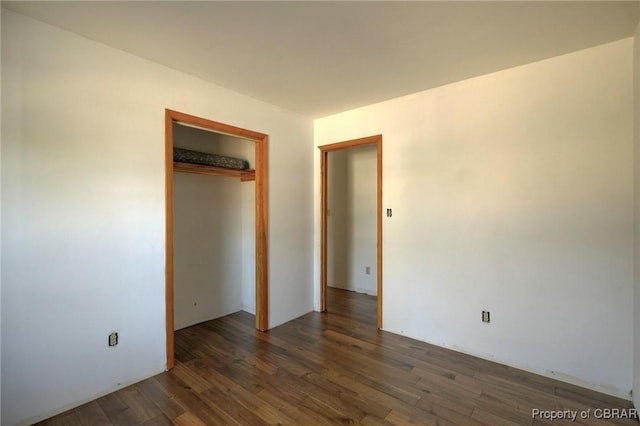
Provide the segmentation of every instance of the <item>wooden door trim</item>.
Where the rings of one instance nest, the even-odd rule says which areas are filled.
[[[255,189],[256,287],[256,329],[263,331],[268,330],[268,187],[267,176],[268,135],[191,115],[167,109],[165,113],[165,251],[165,301],[167,369],[173,368],[175,362],[174,353],[174,264],[173,229],[173,123],[177,122],[215,132],[250,140],[255,142]]]
[[[321,156],[321,224],[320,283],[320,311],[326,311],[327,307],[327,219],[328,187],[328,153],[349,148],[370,145],[375,145],[377,152],[377,327],[382,329],[382,293],[383,289],[382,282],[382,135],[376,135],[367,137],[320,146]]]

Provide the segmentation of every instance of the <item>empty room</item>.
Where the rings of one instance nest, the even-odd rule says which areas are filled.
[[[422,2],[2,1],[1,18],[0,425],[304,424],[457,424],[466,425],[637,424],[640,405],[640,1]]]

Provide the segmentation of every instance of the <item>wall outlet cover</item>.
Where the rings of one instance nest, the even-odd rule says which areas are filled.
[[[116,346],[118,343],[118,333],[116,332],[112,332],[108,337],[108,345],[111,347]]]

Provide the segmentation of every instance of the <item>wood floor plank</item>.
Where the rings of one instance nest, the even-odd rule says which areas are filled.
[[[365,384],[354,378],[339,374],[329,370],[326,375],[330,381],[352,391],[365,401],[368,407],[377,406],[384,407],[396,412],[406,414],[413,418],[423,415],[426,417],[433,417],[425,412],[420,413],[413,403],[408,403],[396,398],[395,397]]]
[[[328,292],[328,313],[310,313],[266,332],[256,332],[254,315],[239,312],[175,332],[176,366],[171,370],[44,421],[43,425],[98,426],[121,425],[132,426],[173,425],[184,426],[288,424],[299,425],[362,424],[368,425],[413,424],[478,426],[483,425],[552,425],[575,424],[589,426],[621,424],[639,424],[634,420],[597,419],[555,420],[532,417],[532,410],[582,410],[600,408],[632,408],[631,402],[499,364],[376,329],[377,298],[330,288]]]
[[[210,407],[201,397],[201,396],[174,376],[168,373],[158,378],[158,382],[166,388],[168,392],[180,405],[184,407],[187,412],[192,414],[206,424],[210,425],[219,424],[234,424],[233,419],[230,419],[226,413],[220,412],[214,408]]]
[[[265,423],[272,424],[295,424],[295,421],[283,412],[274,407],[264,400],[252,392],[248,391],[242,387],[237,387],[229,391],[231,398],[251,412],[262,419]]]
[[[93,401],[78,408],[75,412],[78,418],[83,425],[108,426],[112,424],[100,405],[97,401]]]
[[[501,416],[490,411],[479,409],[475,409],[472,415],[472,419],[480,422],[486,425],[499,426],[517,426],[532,425],[533,419],[523,420],[519,422],[507,419]]]
[[[197,393],[201,393],[211,388],[212,384],[210,383],[200,375],[195,372],[189,367],[197,360],[193,360],[189,361],[189,364],[185,363],[179,363],[173,368],[172,372],[175,376],[179,378],[192,389]]]
[[[282,389],[273,387],[268,387],[260,392],[259,396],[270,404],[282,411],[289,417],[293,419],[298,424],[329,425],[333,425],[337,423],[348,423],[350,419],[333,410],[327,409],[327,406],[318,404],[314,399],[310,398],[306,395],[295,395],[292,397],[290,392],[286,392],[286,388]]]
[[[148,420],[143,423],[144,426],[173,426],[174,424],[168,417],[163,414],[159,414],[159,415]]]
[[[158,407],[163,414],[171,420],[173,420],[185,413],[185,408],[168,395],[165,389],[158,383],[156,378],[153,377],[136,384],[136,387],[150,400]]]
[[[118,392],[114,392],[103,397],[97,400],[103,411],[111,421],[115,418],[120,414],[128,409],[128,407],[121,399]]]
[[[161,412],[158,407],[143,394],[134,386],[130,386],[119,391],[122,401],[129,407],[129,411],[133,412],[136,418],[143,422],[155,417],[162,413]]]
[[[393,410],[386,416],[385,420],[390,423],[394,425],[405,425],[409,424],[422,425],[429,425],[433,426],[440,425],[452,425],[452,423],[446,421],[440,420],[436,417],[428,413],[424,413],[423,415],[415,416],[415,417],[407,413],[400,410]]]
[[[470,418],[475,408],[476,408],[472,399],[468,399],[460,398],[445,391],[437,390],[432,390],[434,391],[424,393],[421,399],[416,404],[416,406],[426,411],[432,411],[434,406],[442,407],[456,412],[468,418]]]
[[[483,393],[474,403],[479,408],[472,413],[472,418],[476,418],[476,414],[479,412],[489,413],[505,422],[511,422],[517,424],[532,424],[532,419],[531,406],[529,405],[524,406],[518,405],[512,403],[506,404],[507,398],[500,398]]]
[[[212,387],[222,391],[227,391],[234,387],[240,386],[230,378],[220,372],[219,369],[218,363],[211,363],[211,360],[207,359],[200,359],[193,363],[191,367],[196,374],[198,374],[212,384]]]
[[[176,426],[208,426],[203,421],[194,414],[190,412],[186,412],[179,416],[173,421]]]
[[[422,398],[416,405],[418,408],[439,418],[455,424],[463,424],[466,426],[480,426],[483,424],[475,420],[471,419],[471,415],[473,412],[474,407],[469,407],[466,409],[462,410],[458,407],[459,403],[453,409],[439,403],[443,399],[432,398],[434,399]]]
[[[240,424],[262,425],[267,423],[263,420],[251,410],[240,404],[229,404],[231,389],[223,390],[212,388],[203,393],[201,396],[207,404],[214,407],[218,410],[225,412],[229,416],[236,420]]]
[[[360,424],[370,426],[385,426],[393,424],[391,423],[386,420],[377,418],[377,417],[371,414],[367,414],[360,422]]]
[[[304,392],[310,398],[314,399],[318,404],[325,405],[331,410],[336,412],[341,416],[350,418],[359,421],[369,412],[373,413],[382,418],[388,414],[389,408],[377,406],[369,407],[368,403],[360,397],[357,393],[333,383],[325,377],[315,373],[309,373],[300,379],[296,378],[292,378],[292,383]]]

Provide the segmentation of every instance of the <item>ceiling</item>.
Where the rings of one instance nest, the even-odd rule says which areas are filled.
[[[115,1],[20,1],[2,1],[4,7],[130,53],[309,117],[315,118],[469,78],[632,36],[640,17],[640,1],[498,2],[471,1],[431,2],[319,2]]]

